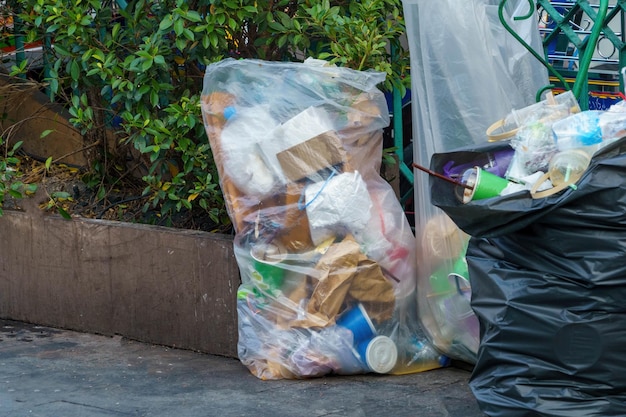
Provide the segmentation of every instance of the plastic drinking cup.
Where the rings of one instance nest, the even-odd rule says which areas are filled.
[[[465,172],[462,182],[473,188],[465,188],[463,191],[463,195],[462,199],[463,203],[468,203],[471,201],[485,199],[498,196],[510,182],[507,179],[500,177],[482,169],[479,167],[474,167]]]
[[[336,322],[337,325],[351,330],[354,336],[354,344],[357,345],[361,342],[369,340],[376,336],[376,330],[363,305],[359,303],[356,306],[340,315]]]
[[[280,290],[284,280],[285,274],[285,266],[282,262],[285,256],[284,251],[279,246],[271,244],[258,244],[253,247],[251,251],[251,255],[253,259],[253,269],[252,276],[259,288],[268,291]]]
[[[384,336],[378,336],[369,340],[361,342],[357,347],[357,350],[362,360],[371,371],[378,373],[388,373],[394,368],[397,362],[398,354],[397,347],[391,338]]]

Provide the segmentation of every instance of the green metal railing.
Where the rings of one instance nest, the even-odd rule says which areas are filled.
[[[507,23],[503,16],[503,10],[508,0],[502,0],[499,6],[500,20],[505,28],[531,53],[548,69],[550,75],[558,81],[559,85],[549,84],[536,93],[538,101],[544,90],[559,87],[573,92],[583,110],[588,109],[589,83],[589,75],[595,71],[593,64],[609,63],[614,67],[613,74],[619,76],[619,70],[626,65],[625,18],[626,0],[613,0],[610,5],[609,0],[598,0],[593,3],[587,0],[565,1],[537,0],[528,0],[529,8],[528,15],[516,16],[515,21],[536,17],[538,13],[545,15],[551,24],[552,28],[543,28],[543,38],[544,56],[540,55],[517,34]],[[567,71],[556,69],[553,62],[565,59],[576,61],[578,65],[577,70],[572,72],[575,79],[572,86],[563,76]],[[565,38],[575,53],[565,56],[548,54],[549,46]],[[611,42],[613,52],[609,58],[598,53],[599,40]],[[589,24],[585,28],[576,22],[576,17],[584,15]],[[624,80],[619,77],[619,91],[624,91]],[[620,27],[618,33],[614,30],[616,25]]]
[[[410,186],[408,190],[402,195],[400,195],[400,201],[403,207],[409,198],[413,196],[414,176],[413,170],[405,163],[404,146],[403,115],[402,97],[399,89],[394,87],[392,94],[392,131],[396,158],[399,165],[399,174],[407,181]],[[395,48],[391,48],[391,59],[394,60],[396,52]]]

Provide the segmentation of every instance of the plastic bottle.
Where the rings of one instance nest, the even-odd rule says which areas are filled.
[[[448,357],[440,353],[426,341],[421,341],[416,338],[412,338],[410,347],[404,354],[404,361],[399,360],[396,369],[391,373],[399,375],[422,372],[449,366],[451,361]]]

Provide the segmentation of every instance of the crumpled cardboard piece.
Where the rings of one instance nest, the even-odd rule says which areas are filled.
[[[340,139],[334,131],[328,131],[287,149],[276,154],[279,163],[286,178],[294,182],[297,182],[303,179],[312,177],[320,171],[336,166],[340,166],[345,164],[347,160],[346,152],[343,147]],[[344,170],[350,170],[350,169],[344,166]]]
[[[287,250],[294,253],[303,252],[312,248],[313,244],[312,238],[310,234],[310,229],[308,217],[306,211],[299,208],[298,203],[304,188],[304,184],[290,183],[286,185],[285,190],[283,230],[278,234],[277,238]]]
[[[368,312],[373,320],[380,321],[392,318],[395,301],[394,287],[384,275],[379,265],[365,256],[361,251],[359,246],[352,236],[348,236],[341,241],[332,244],[316,264],[315,269],[319,274],[307,306],[307,313],[315,317],[315,320],[305,319],[290,323],[294,327],[318,327],[320,318],[328,325],[333,324],[343,305],[352,300],[366,303],[376,307]]]

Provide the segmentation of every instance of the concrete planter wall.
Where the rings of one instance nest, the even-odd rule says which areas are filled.
[[[240,279],[230,236],[194,231],[100,220],[82,219],[65,220],[59,217],[27,212],[5,210],[4,216],[0,217],[0,317],[68,329],[107,335],[119,335],[141,341],[226,356],[236,357],[237,327],[236,294]]]

